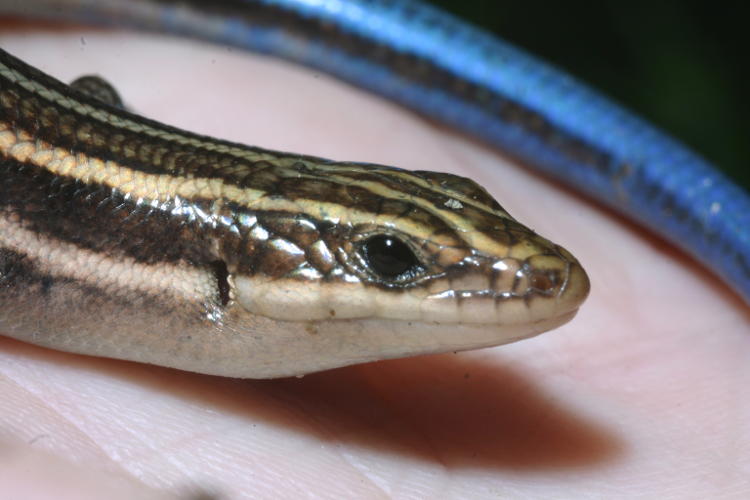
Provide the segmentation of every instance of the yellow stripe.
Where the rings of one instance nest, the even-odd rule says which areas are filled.
[[[280,210],[306,214],[320,220],[331,220],[337,223],[365,224],[370,223],[382,226],[396,225],[400,230],[412,235],[425,238],[433,233],[433,228],[406,219],[394,220],[392,215],[378,215],[360,210],[355,207],[348,208],[336,203],[302,199],[296,200],[270,199],[263,190],[237,187],[218,178],[188,178],[164,174],[151,174],[129,168],[112,161],[106,161],[81,154],[73,154],[63,148],[53,146],[45,141],[35,140],[27,133],[14,133],[7,123],[0,123],[0,152],[21,162],[28,162],[58,175],[73,178],[88,184],[101,184],[124,193],[135,199],[170,202],[178,198],[189,200],[227,200],[257,211]],[[448,210],[438,210],[429,201],[389,189],[381,184],[373,182],[355,182],[350,179],[335,177],[337,181],[350,185],[357,185],[381,195],[410,202],[441,218],[451,227],[455,227],[466,244],[482,252],[497,253],[500,246],[496,241],[473,229],[459,213]],[[447,246],[456,246],[459,241],[442,234],[435,243]],[[213,223],[222,224],[219,213],[209,214]]]
[[[6,124],[0,144],[5,153],[20,161],[28,161],[53,173],[70,177],[89,183],[99,183],[126,193],[135,198],[167,202],[179,198],[190,199],[225,199],[255,210],[282,210],[303,213],[315,218],[330,220],[340,223],[391,225],[397,222],[389,215],[379,215],[334,203],[315,200],[294,200],[268,199],[265,192],[257,189],[237,187],[216,178],[188,178],[167,174],[153,174],[137,171],[113,161],[106,161],[80,154],[75,155],[64,149],[21,133],[14,134]],[[510,219],[509,214],[491,208],[456,192],[446,192],[427,180],[407,171],[374,167],[327,163],[310,164],[300,157],[290,156],[279,157],[272,152],[259,152],[220,142],[206,141],[149,126],[71,98],[26,77],[22,73],[0,64],[0,75],[29,91],[66,109],[112,126],[147,136],[229,155],[252,162],[269,161],[280,171],[301,179],[321,179],[291,167],[301,162],[317,172],[326,173],[324,181],[359,187],[379,196],[408,202],[443,220],[448,226],[456,229],[456,236],[477,250],[492,253],[499,251],[497,242],[476,230],[473,224],[453,209],[441,210],[428,200],[395,190],[380,182],[354,179],[337,174],[348,173],[357,168],[399,179],[411,185],[442,194],[450,199],[492,215]],[[433,233],[433,228],[402,218],[397,223],[400,229],[415,236],[425,238]],[[455,245],[457,240],[441,236],[440,244]]]
[[[225,153],[254,162],[262,160],[277,161],[277,156],[266,151],[258,152],[220,142],[206,141],[172,132],[151,127],[71,98],[28,78],[21,73],[0,63],[0,76],[43,98],[52,102],[61,107],[72,111],[81,115],[112,126],[152,137],[221,153]]]
[[[212,140],[207,141],[161,129],[151,127],[68,97],[33,80],[26,78],[23,74],[0,63],[0,75],[47,100],[74,112],[118,128],[160,139],[232,156],[252,162],[269,161],[278,167],[291,169],[298,162],[309,164],[305,159],[292,155],[288,156],[260,148],[254,149]],[[314,169],[319,172],[334,173],[346,173],[355,168],[362,168],[393,177],[399,177],[408,183],[434,192],[438,186],[423,178],[406,170],[386,170],[377,166],[370,170],[367,165],[349,165],[342,163],[317,162],[318,158],[310,158],[314,162]],[[494,210],[486,205],[456,192],[439,191],[444,195],[457,200],[464,205],[472,206],[482,211],[509,218],[507,212]],[[370,190],[382,195],[391,189],[384,185],[382,189]],[[352,184],[351,180],[339,181],[343,184]],[[300,174],[294,170],[295,176]]]

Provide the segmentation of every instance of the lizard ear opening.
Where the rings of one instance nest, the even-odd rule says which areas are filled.
[[[230,282],[229,281],[230,276],[225,262],[221,260],[218,260],[211,263],[211,266],[216,283],[218,296],[222,306],[227,306],[231,300],[232,295]]]

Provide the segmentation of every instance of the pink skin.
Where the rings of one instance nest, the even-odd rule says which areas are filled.
[[[320,498],[629,498],[750,498],[750,325],[749,309],[725,286],[689,258],[637,226],[513,164],[489,148],[422,119],[394,105],[307,70],[233,50],[174,39],[73,29],[59,32],[27,26],[22,30],[3,26],[2,47],[66,81],[85,73],[98,72],[114,83],[130,106],[142,114],[188,129],[241,142],[347,160],[371,161],[416,169],[443,170],[471,177],[488,188],[516,218],[572,251],[588,269],[593,292],[576,319],[554,332],[500,348],[368,364],[294,379],[250,381],[213,377],[127,362],[65,354],[0,337],[0,451],[0,490],[13,497],[98,498],[171,498],[191,488],[221,494],[222,498],[299,497],[310,494]]]

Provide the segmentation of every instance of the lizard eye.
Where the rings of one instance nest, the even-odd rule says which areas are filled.
[[[391,280],[410,277],[422,271],[422,266],[414,253],[406,243],[391,235],[377,235],[369,238],[362,245],[362,252],[364,259],[372,273],[385,280]]]

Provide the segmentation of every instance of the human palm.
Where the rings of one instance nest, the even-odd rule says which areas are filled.
[[[2,24],[1,46],[64,80],[95,71],[110,79],[135,111],[187,129],[245,143],[339,159],[382,163],[411,169],[440,170],[468,176],[485,186],[514,217],[572,251],[587,268],[593,292],[576,319],[558,330],[516,344],[479,351],[396,360],[338,369],[297,379],[258,381],[214,377],[128,362],[66,354],[0,338],[0,448],[0,489],[23,498],[64,498],[165,498],[190,491],[203,491],[224,498],[576,498],[750,498],[750,400],[745,392],[750,382],[750,311],[736,296],[690,258],[619,216],[515,165],[488,148],[386,102],[311,71],[240,52],[178,40],[74,30],[50,33],[26,25],[23,32]]]

